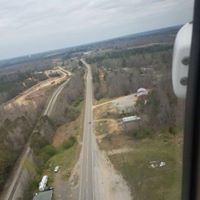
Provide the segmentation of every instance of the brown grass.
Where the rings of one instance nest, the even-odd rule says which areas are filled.
[[[61,126],[57,129],[52,142],[53,146],[57,147],[61,145],[62,144],[64,140],[66,140],[71,136],[75,136],[79,139],[80,138],[82,134],[83,124],[83,113],[84,107],[83,105],[81,113],[77,119],[69,123],[65,123],[65,124]]]

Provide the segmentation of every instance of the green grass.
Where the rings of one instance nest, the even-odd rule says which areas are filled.
[[[48,175],[48,185],[51,186],[54,180],[54,176],[55,176],[54,170],[56,166],[60,166],[60,170],[59,171],[64,179],[68,179],[70,177],[71,171],[75,163],[78,152],[78,145],[76,141],[76,138],[72,137],[67,140],[57,149],[53,148],[53,146],[51,145],[47,145],[40,150],[40,159],[44,158],[44,162],[42,166],[38,167],[34,166],[35,168],[34,171],[36,171],[36,174],[33,181],[30,182],[27,187],[28,187],[29,192],[24,193],[25,197],[24,199],[29,199],[30,197],[33,193],[38,191],[38,183],[40,182],[41,178],[44,174]],[[33,167],[29,165],[31,164],[26,162],[24,166],[30,170],[28,171],[31,171]]]
[[[52,172],[56,165],[60,166],[60,171],[62,174],[64,179],[65,178],[69,178],[75,161],[77,159],[75,159],[77,155],[78,147],[77,149],[78,145],[76,142],[74,145],[67,149],[62,151],[59,153],[53,156],[48,162],[49,170]]]
[[[60,153],[67,149],[71,148],[77,141],[76,137],[74,136],[70,136],[68,140],[64,141],[62,145],[61,145],[57,148],[57,152]]]
[[[182,154],[181,156],[182,149],[181,145],[168,140],[168,142],[164,139],[158,138],[160,139],[148,139],[141,141],[136,142],[134,149],[136,149],[132,152],[110,156],[110,158],[115,167],[120,171],[125,179],[128,183],[130,187],[134,200],[180,200],[181,184],[181,164]],[[148,162],[153,160],[158,160],[167,162],[165,167],[159,168],[151,168]]]

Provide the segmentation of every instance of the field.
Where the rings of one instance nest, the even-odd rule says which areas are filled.
[[[171,72],[172,46],[164,44],[160,45],[144,46],[138,48],[120,49],[107,51],[91,55],[87,60],[93,67],[94,95],[97,103],[94,107],[95,131],[100,149],[105,152],[114,166],[127,182],[129,186],[134,200],[157,200],[180,199],[181,191],[182,148],[183,140],[182,130],[183,116],[183,103],[174,96],[171,84]],[[139,121],[124,123],[121,118],[135,115],[141,118]],[[148,90],[148,94],[137,98],[136,91],[140,88],[144,88]],[[161,167],[160,163],[165,163]]]
[[[34,126],[45,107],[48,100],[57,83],[55,79],[64,80],[58,73],[52,74],[51,72],[62,67],[72,74],[70,81],[58,97],[51,116],[41,118],[41,124],[31,139],[31,147],[33,151],[35,178],[30,184],[24,199],[31,199],[34,192],[38,192],[38,184],[44,174],[49,175],[49,186],[54,186],[55,199],[59,199],[62,192],[64,199],[71,198],[70,193],[74,188],[68,186],[74,184],[77,190],[78,177],[77,172],[74,181],[69,180],[74,173],[73,169],[80,153],[83,115],[85,68],[79,58],[85,59],[92,67],[94,98],[94,126],[98,144],[100,148],[107,156],[114,166],[127,182],[134,198],[140,200],[179,199],[180,195],[181,172],[182,133],[183,105],[173,94],[171,82],[171,68],[173,41],[179,27],[175,27],[139,35],[132,35],[125,37],[67,49],[60,50],[34,55],[30,58],[26,56],[10,60],[0,61],[0,118],[2,122],[0,128],[0,133],[3,139],[0,143],[0,155],[2,162],[0,169],[0,188],[2,188],[17,158],[25,145]],[[133,115],[141,116],[141,121],[127,126],[122,123],[122,118]],[[135,94],[138,88],[146,88],[149,92],[147,97],[136,98]],[[166,166],[151,168],[150,161],[165,162]],[[58,164],[60,168],[59,173],[54,173],[54,169]],[[47,86],[43,83],[48,82]]]
[[[182,157],[181,153],[182,151],[181,144],[174,142],[175,138],[168,139],[160,138],[154,138],[150,139],[147,139],[143,141],[138,141],[133,144],[133,151],[126,153],[122,153],[109,156],[110,159],[116,168],[118,170],[119,170],[129,185],[134,199],[139,200],[146,200],[144,199],[153,200],[158,199],[156,200],[180,199],[181,189],[181,171]],[[152,168],[149,163],[150,161],[154,161],[156,160],[163,161],[167,164],[164,167]]]
[[[182,135],[181,131],[174,135],[170,134],[168,130],[159,131],[151,134],[143,139],[136,138],[128,132],[125,131],[122,126],[119,118],[106,118],[105,114],[105,110],[110,113],[117,115],[115,107],[116,104],[109,102],[108,104],[104,104],[94,109],[95,117],[95,130],[100,148],[105,151],[116,169],[119,171],[127,182],[132,192],[133,199],[140,200],[152,200],[156,199],[161,200],[176,199],[180,199],[181,184],[182,150]],[[165,162],[166,166],[153,168],[149,165],[151,161],[160,161]],[[124,102],[122,97],[112,101]]]

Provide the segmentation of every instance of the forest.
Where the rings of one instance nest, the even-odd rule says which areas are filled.
[[[150,90],[150,94],[147,98],[147,105],[144,105],[144,100],[139,99],[137,103],[137,113],[146,114],[149,119],[148,123],[142,125],[151,129],[154,128],[158,130],[162,127],[169,129],[173,132],[175,131],[177,127],[181,127],[183,120],[183,102],[177,99],[173,93],[171,76],[172,54],[172,45],[160,44],[162,45],[149,45],[137,48],[105,51],[100,54],[93,55],[87,58],[87,61],[92,65],[92,69],[94,86],[94,95],[97,101],[106,98],[113,98],[134,93],[140,88],[145,88]]]

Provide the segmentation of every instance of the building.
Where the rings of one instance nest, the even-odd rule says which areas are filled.
[[[132,122],[133,121],[137,121],[141,119],[140,117],[136,116],[128,116],[130,117],[126,117],[122,118],[122,122],[125,123]]]
[[[122,126],[125,131],[126,132],[127,132],[134,129],[139,127],[140,126],[140,122],[141,118],[137,116],[128,116],[130,117],[126,117],[122,118]]]
[[[148,95],[148,90],[144,88],[139,88],[137,91],[137,96],[140,97],[138,96]]]
[[[34,197],[33,200],[52,200],[53,192],[52,188],[51,190],[47,190],[42,192],[37,193]]]

